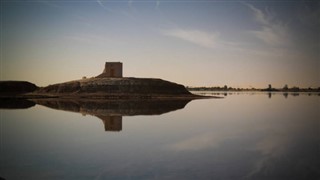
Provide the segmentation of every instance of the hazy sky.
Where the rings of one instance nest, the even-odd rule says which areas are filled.
[[[282,87],[286,84],[299,87],[320,86],[320,4],[312,1],[307,2],[294,0],[281,1],[231,1],[163,0],[156,1],[148,0],[115,1],[91,0],[16,1],[12,0],[1,0],[1,80],[26,80],[41,86],[72,80],[95,76],[103,71],[105,61],[120,61],[124,63],[124,76],[131,77],[145,77],[160,78],[190,86],[221,86],[226,85],[234,87],[266,87],[269,83],[276,87]]]

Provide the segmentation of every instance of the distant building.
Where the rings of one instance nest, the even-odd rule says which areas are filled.
[[[123,74],[123,67],[122,62],[106,62],[105,65],[105,67],[102,74],[99,75],[95,78],[103,78],[108,77],[121,78],[123,77],[122,72]]]

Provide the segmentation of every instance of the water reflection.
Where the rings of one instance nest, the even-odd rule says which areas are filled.
[[[88,114],[97,117],[103,121],[105,131],[122,131],[122,116],[148,115],[158,115],[184,108],[191,100],[127,100],[83,100],[49,99],[37,99],[32,101],[35,103],[47,107],[59,110],[62,110],[80,113],[83,115],[87,115]]]
[[[24,109],[29,108],[35,106],[35,103],[32,101],[24,99],[17,99],[5,98],[1,98],[0,101],[0,109]]]
[[[319,97],[305,93],[293,97],[292,93],[273,92],[270,100],[267,92],[261,93],[243,92],[242,94],[234,93],[222,99],[201,100],[190,103],[184,110],[160,116],[135,116],[136,115],[152,115],[161,114],[184,108],[189,101],[122,101],[78,100],[38,99],[31,102],[50,108],[95,116],[82,118],[78,114],[61,112],[38,106],[27,110],[3,111],[1,123],[1,130],[2,143],[0,176],[9,179],[62,179],[249,179],[271,179],[279,180],[286,179],[295,180],[320,178],[319,143]],[[87,119],[101,119],[103,123],[91,122]],[[102,128],[103,124],[106,131],[116,132],[123,131],[120,133],[103,133]],[[125,128],[121,127],[124,120]],[[134,116],[129,118],[121,116]]]
[[[121,131],[122,129],[122,116],[96,116],[99,118],[103,121],[104,125],[105,131]]]

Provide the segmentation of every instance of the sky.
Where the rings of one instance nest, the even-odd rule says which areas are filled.
[[[89,77],[94,77],[102,72],[106,61],[123,61],[123,72],[125,77],[136,77],[159,78],[189,86],[225,86],[248,88],[252,87],[265,88],[270,84],[274,87],[282,87],[286,84],[290,87],[294,86],[305,87],[320,87],[320,3],[313,1],[285,0],[273,1],[246,1],[228,0],[224,1],[204,0],[132,0],[128,1],[98,0],[35,0],[29,1],[1,0],[1,68],[0,76],[1,80],[26,80],[41,86]]]

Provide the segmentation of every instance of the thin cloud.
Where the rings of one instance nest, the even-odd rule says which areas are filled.
[[[100,0],[97,0],[97,2],[99,5],[99,6],[108,11],[112,12],[112,10],[102,3],[104,2]]]
[[[156,7],[154,8],[159,9],[160,3],[160,1],[158,0],[156,2]]]
[[[290,37],[289,27],[288,29],[287,25],[279,21],[276,21],[273,13],[271,13],[267,8],[265,12],[249,4],[246,4],[251,10],[257,23],[258,23],[262,26],[260,30],[255,31],[251,31],[255,36],[267,44],[273,46],[285,46],[290,44],[289,39],[290,41],[289,35]]]
[[[103,3],[99,0],[97,0],[97,2],[101,7],[105,9],[106,8]]]
[[[192,43],[203,47],[210,48],[214,48],[216,47],[218,43],[219,33],[215,32],[211,33],[203,32],[205,31],[193,30],[175,29],[171,29],[173,30],[167,30],[163,31],[163,34],[167,36],[173,37]]]
[[[168,148],[169,150],[178,151],[197,151],[209,148],[214,148],[218,147],[221,142],[225,140],[225,137],[223,136],[215,136],[215,134],[211,133],[205,133],[198,136],[189,138],[169,145]]]
[[[273,46],[277,46],[288,45],[288,41],[289,41],[287,33],[286,34],[287,30],[282,27],[263,27],[262,30],[256,31],[252,31],[252,32],[255,36],[263,41],[268,44]]]
[[[253,11],[254,15],[256,21],[264,25],[269,25],[270,21],[269,23],[270,20],[261,10],[254,7],[253,5],[247,4],[248,7]]]

